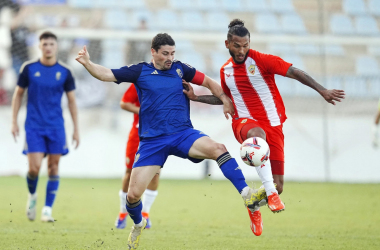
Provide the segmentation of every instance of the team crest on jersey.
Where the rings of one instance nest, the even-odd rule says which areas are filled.
[[[247,121],[247,119],[245,119],[240,122],[242,123],[246,123]]]
[[[251,64],[248,68],[248,70],[253,76],[255,72],[255,65]]]
[[[59,81],[61,77],[61,72],[56,72],[56,80]]]
[[[39,71],[38,71],[33,75],[36,77],[40,77],[41,75]]]
[[[180,78],[184,77],[183,76],[183,74],[181,70],[179,69],[176,70],[176,71]]]

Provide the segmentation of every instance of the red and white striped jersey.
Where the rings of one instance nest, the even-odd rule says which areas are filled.
[[[220,71],[221,81],[221,85],[226,95],[230,97],[235,107],[235,114],[233,119],[244,118],[248,118],[256,120],[272,126],[276,126],[280,125],[286,120],[285,109],[282,98],[276,86],[274,75],[277,74],[285,76],[289,68],[292,64],[286,62],[277,56],[266,54],[250,49],[247,57],[244,63],[240,64],[236,64],[231,57],[223,66]]]

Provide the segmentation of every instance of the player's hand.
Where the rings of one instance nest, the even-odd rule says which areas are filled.
[[[183,93],[187,95],[187,96],[190,100],[194,101],[198,98],[197,97],[194,92],[193,87],[189,83],[182,79],[182,83],[184,88]]]
[[[90,56],[87,50],[86,45],[84,45],[83,49],[78,52],[78,56],[74,59],[76,60],[83,65],[88,64],[90,60]]]
[[[15,142],[17,142],[17,138],[19,135],[19,128],[17,124],[12,124],[12,126],[11,131],[14,138]]]
[[[341,102],[341,100],[345,98],[345,94],[344,90],[338,90],[334,89],[330,90],[327,89],[322,91],[321,94],[323,97],[327,102],[332,104],[335,105],[335,102],[333,101]]]
[[[223,103],[223,111],[227,120],[229,119],[228,113],[231,117],[231,119],[234,115],[235,111],[233,104],[232,103],[229,99]]]
[[[80,142],[79,137],[79,133],[76,129],[73,134],[73,144],[75,145],[75,149],[77,149],[79,145]]]

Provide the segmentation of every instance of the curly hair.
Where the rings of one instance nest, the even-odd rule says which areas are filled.
[[[171,36],[169,34],[165,33],[159,33],[152,39],[151,48],[152,48],[156,51],[157,51],[161,48],[160,47],[164,45],[175,46],[175,42]]]
[[[231,40],[233,35],[236,35],[240,37],[243,37],[247,35],[247,33],[250,38],[250,34],[248,30],[244,25],[244,21],[243,21],[239,19],[233,19],[228,26],[229,30],[228,29],[227,39],[230,40]]]

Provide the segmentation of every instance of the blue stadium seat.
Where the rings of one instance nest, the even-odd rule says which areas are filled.
[[[379,75],[380,73],[380,71],[379,66],[377,61],[374,57],[366,56],[361,56],[356,59],[356,73],[359,75]]]
[[[355,18],[355,29],[357,34],[360,35],[370,35],[374,36],[375,35],[379,35],[379,30],[377,24],[377,22],[373,17],[369,16],[359,16]]]
[[[366,79],[364,77],[356,76],[347,76],[345,77],[344,78],[344,83],[343,88],[347,96],[354,97],[363,97],[368,96],[369,90],[366,83]]]
[[[343,86],[342,81],[342,77],[340,76],[331,76],[333,77],[329,77],[326,79],[326,83],[321,83],[325,88],[330,89],[344,89]]]
[[[268,46],[269,52],[272,54],[291,54],[295,52],[295,49],[293,45],[286,43],[270,43]]]
[[[68,3],[70,7],[79,8],[93,8],[93,1],[91,0],[69,0]]]
[[[191,10],[196,8],[196,4],[191,0],[169,0],[169,5],[172,9],[177,10]]]
[[[293,54],[289,54],[287,55],[283,55],[282,58],[284,60],[287,62],[292,63],[294,67],[296,67],[302,70],[305,70],[305,66],[303,61],[301,57],[297,55]]]
[[[131,25],[134,29],[138,29],[139,26],[142,20],[144,20],[148,29],[152,29],[153,27],[153,13],[148,10],[141,10],[137,11],[133,11],[131,17]]]
[[[270,0],[270,6],[273,11],[277,13],[287,13],[294,12],[295,10],[293,5],[292,0]]]
[[[298,14],[294,13],[292,14],[284,14],[281,19],[282,28],[283,32],[293,34],[306,34],[307,32],[302,19]]]
[[[325,46],[325,53],[328,55],[340,56],[344,56],[345,55],[345,51],[343,47],[340,45],[330,44]]]
[[[255,23],[254,24],[256,28],[259,33],[279,33],[280,31],[280,27],[279,23],[275,14],[269,13],[265,13],[267,14],[257,14],[255,19]]]
[[[144,10],[142,9],[146,9],[146,5],[144,0],[117,0],[118,2],[118,7],[126,8],[131,9],[135,9],[133,10],[139,9]]]
[[[194,50],[194,46],[192,42],[189,40],[175,40],[176,48],[176,54],[179,54],[193,51]]]
[[[348,16],[341,14],[336,14],[332,16],[330,20],[330,28],[333,34],[340,35],[353,35],[354,33],[353,25],[352,24],[351,20]]]
[[[376,76],[378,77],[371,77],[369,80],[369,91],[368,96],[378,98],[380,95],[380,76]]]
[[[211,60],[211,69],[215,75],[220,75],[220,70],[223,65],[230,57],[230,56],[227,51],[223,53],[224,52],[219,51],[215,51],[210,54]]]
[[[278,89],[281,95],[281,96],[285,97],[286,96],[294,96],[295,94],[294,80],[284,77],[280,75],[275,75],[275,81]]]
[[[244,11],[243,4],[242,5],[242,0],[232,0],[234,1],[228,0],[222,0],[222,2],[221,4],[224,11],[231,12],[237,12]]]
[[[216,0],[196,0],[195,5],[198,10],[207,11],[214,11],[220,9],[220,5],[218,1]]]
[[[262,13],[270,11],[268,4],[266,0],[257,0],[253,1],[249,0],[244,0],[246,1],[242,3],[244,4],[244,9],[248,11],[258,13]]]
[[[228,26],[230,21],[227,15],[223,12],[209,12],[211,13],[207,13],[206,17],[207,23],[206,22],[207,27],[210,31],[221,32],[227,32],[228,30]]]
[[[106,27],[116,29],[126,29],[131,27],[129,17],[125,11],[121,9],[111,9],[106,11],[104,17],[103,21]]]
[[[118,4],[119,4],[118,0],[95,0],[97,1],[92,1],[92,8],[118,8]]]
[[[343,4],[342,2],[344,12],[351,15],[363,15],[367,14],[367,10],[365,4],[363,0],[343,0]]]
[[[371,45],[367,47],[368,54],[372,55],[373,56],[380,56],[380,46],[372,45]]]
[[[187,30],[193,31],[196,30],[204,30],[206,29],[202,14],[198,11],[187,11],[183,12],[181,17],[182,21],[181,26]]]
[[[175,30],[179,29],[180,24],[179,23],[179,19],[176,13],[176,12],[170,10],[162,9],[157,11],[153,24],[155,28],[165,31],[166,30]]]
[[[205,61],[204,60],[201,54],[196,52],[187,52],[179,54],[177,59],[182,62],[185,63],[186,63],[200,71],[205,71],[206,67]]]
[[[318,46],[314,44],[297,44],[296,47],[296,52],[301,55],[318,55],[320,54],[320,50],[319,46]]]
[[[368,8],[371,14],[376,16],[380,16],[380,1],[376,0],[369,0],[368,4]]]

